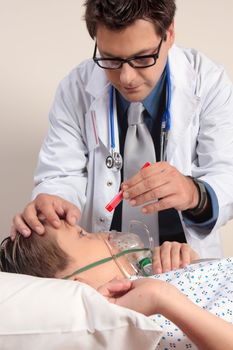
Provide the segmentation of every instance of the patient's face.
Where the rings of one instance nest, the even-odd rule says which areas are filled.
[[[107,246],[101,236],[107,239],[108,233],[98,234],[91,234],[81,230],[80,226],[71,226],[63,220],[60,229],[56,229],[45,223],[47,233],[55,236],[59,245],[68,255],[72,259],[67,269],[58,273],[56,277],[61,278],[72,273],[76,270],[96,261],[111,256],[110,252]],[[116,276],[124,276],[115,262],[112,260],[104,264],[95,267],[91,269],[78,274],[75,279],[83,280],[85,282],[96,288],[112,279]],[[123,257],[122,262],[130,275],[133,273],[132,269],[128,263],[126,258]]]

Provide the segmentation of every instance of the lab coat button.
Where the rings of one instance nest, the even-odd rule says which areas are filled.
[[[105,222],[105,219],[102,217],[100,217],[99,220],[102,224],[103,223]]]
[[[109,187],[113,185],[113,182],[110,180],[107,181],[107,186]]]

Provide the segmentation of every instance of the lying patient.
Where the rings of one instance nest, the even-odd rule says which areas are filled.
[[[157,349],[163,349],[169,344],[180,349],[193,348],[208,350],[233,349],[233,326],[229,323],[204,310],[193,303],[190,299],[196,298],[195,302],[199,303],[201,298],[211,299],[211,295],[206,295],[207,291],[200,283],[207,273],[212,273],[211,283],[214,284],[218,270],[222,276],[221,263],[211,263],[207,266],[198,264],[197,270],[200,275],[195,275],[193,266],[186,269],[184,275],[179,270],[149,278],[143,278],[136,280],[123,279],[127,275],[135,275],[134,270],[125,255],[117,259],[111,259],[94,267],[89,264],[111,257],[116,251],[110,252],[108,241],[108,234],[91,234],[87,233],[77,226],[71,226],[63,221],[61,229],[56,229],[45,223],[46,232],[42,237],[34,233],[27,239],[18,234],[13,242],[9,237],[2,242],[0,253],[0,267],[1,271],[20,273],[43,277],[68,278],[89,284],[100,292],[112,302],[147,315],[157,314],[153,317],[166,330]],[[227,320],[232,322],[232,306],[227,304],[225,309],[221,299],[222,295],[218,294],[219,299],[215,299],[214,304],[222,303],[218,309],[230,315]],[[183,293],[171,283],[164,282],[171,281],[173,276],[177,276],[177,274],[181,275],[177,285]],[[232,299],[233,287],[228,275],[227,295]],[[233,273],[232,261],[224,262],[228,264],[227,271]],[[179,331],[175,324],[189,337],[187,338],[181,331],[176,338],[174,333]],[[185,289],[185,283],[190,283],[194,277],[196,282]],[[216,285],[224,282],[216,280]],[[203,293],[203,297],[198,296],[198,292]]]

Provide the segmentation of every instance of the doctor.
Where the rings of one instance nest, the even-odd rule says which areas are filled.
[[[118,206],[114,212],[106,211],[105,206],[118,192],[122,183],[123,195],[133,208],[143,204],[141,211],[147,216],[159,214],[159,242],[178,241],[178,245],[165,244],[167,255],[178,254],[185,241],[203,257],[221,257],[221,246],[218,231],[233,215],[233,103],[232,86],[223,69],[195,50],[181,49],[174,45],[174,30],[175,0],[87,0],[85,16],[88,32],[95,41],[93,58],[81,63],[59,85],[49,118],[50,124],[48,135],[40,151],[32,202],[28,204],[22,213],[15,215],[12,230],[12,237],[17,229],[27,237],[32,229],[43,235],[44,229],[38,218],[41,214],[57,228],[60,224],[60,216],[73,225],[77,221],[90,232],[108,230],[112,228],[121,229],[122,207]],[[130,103],[141,101],[145,109],[144,120],[153,140],[157,163],[139,171],[129,179],[123,178],[120,155],[124,158],[124,147],[127,130],[127,113]],[[113,162],[112,156],[116,156],[118,163]],[[165,115],[165,127],[163,121],[164,110]]]

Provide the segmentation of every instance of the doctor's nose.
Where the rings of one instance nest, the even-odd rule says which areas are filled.
[[[135,78],[137,74],[136,71],[136,69],[132,67],[127,63],[124,63],[122,66],[120,73],[120,81],[122,85],[130,85],[130,84]]]

